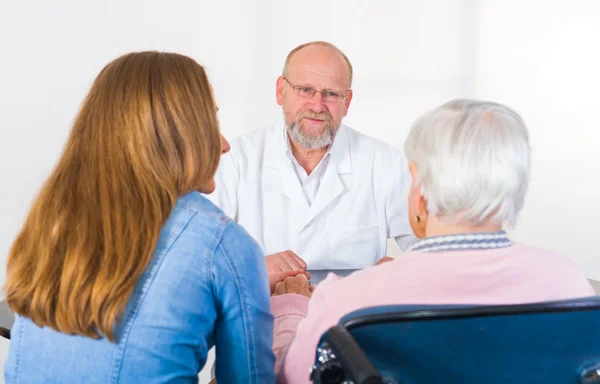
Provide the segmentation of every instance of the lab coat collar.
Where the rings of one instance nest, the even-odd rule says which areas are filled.
[[[311,205],[307,201],[291,160],[286,155],[288,148],[286,141],[287,137],[283,123],[279,124],[273,131],[266,145],[264,166],[274,169],[278,169],[280,174],[283,192],[291,201],[305,211],[306,215],[302,221],[301,230],[307,227],[325,208],[342,194],[347,189],[341,179],[341,174],[347,174],[352,173],[352,168],[348,132],[348,128],[341,124],[330,150],[330,158],[319,188]]]

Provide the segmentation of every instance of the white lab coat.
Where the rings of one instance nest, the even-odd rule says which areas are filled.
[[[260,245],[266,255],[290,249],[305,260],[309,269],[357,269],[370,266],[386,255],[388,238],[413,235],[408,222],[406,185],[409,181],[406,161],[402,153],[388,145],[342,125],[337,132],[323,176],[313,202],[309,205],[291,160],[286,154],[287,146],[284,128],[282,122],[273,127],[249,133],[231,141],[231,151],[222,157],[216,177],[216,191],[207,197],[249,232]]]

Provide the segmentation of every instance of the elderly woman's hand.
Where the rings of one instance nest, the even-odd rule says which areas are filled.
[[[308,278],[304,274],[300,274],[292,277],[288,277],[283,281],[277,284],[274,291],[273,296],[293,293],[302,295],[310,298],[316,286],[310,286]]]

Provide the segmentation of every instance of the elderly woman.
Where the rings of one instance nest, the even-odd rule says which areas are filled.
[[[513,226],[523,205],[530,175],[530,149],[527,129],[519,115],[503,105],[483,101],[457,100],[443,105],[420,118],[412,128],[405,144],[412,182],[409,199],[409,218],[413,231],[420,240],[401,258],[341,278],[332,274],[312,293],[305,276],[288,278],[277,286],[270,303],[275,317],[274,345],[280,382],[306,383],[320,335],[349,312],[369,306],[399,304],[504,304],[533,302],[581,297],[595,294],[585,277],[569,259],[550,251],[525,246],[511,241],[502,226]]]

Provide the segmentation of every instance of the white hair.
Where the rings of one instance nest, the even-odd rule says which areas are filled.
[[[519,115],[504,105],[483,101],[458,99],[449,102],[423,115],[414,123],[406,140],[404,149],[409,162],[414,162],[417,168],[416,182],[426,202],[429,213],[442,219],[458,222],[468,221],[473,225],[492,223],[514,226],[519,212],[523,206],[530,175],[530,148],[527,128]]]

